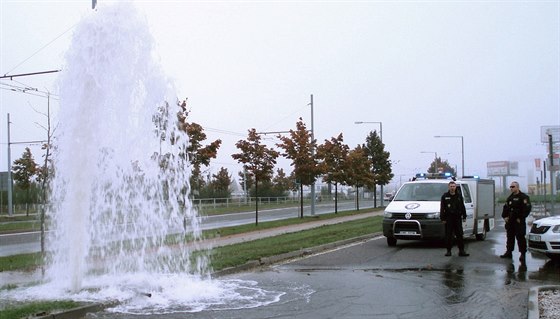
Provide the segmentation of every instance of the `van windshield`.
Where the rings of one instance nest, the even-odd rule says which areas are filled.
[[[395,196],[394,201],[440,201],[443,194],[448,191],[448,183],[411,183],[409,184],[404,184]]]

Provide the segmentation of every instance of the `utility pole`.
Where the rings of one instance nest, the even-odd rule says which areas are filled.
[[[554,160],[553,139],[553,135],[549,132],[546,134],[548,135],[549,149],[549,162],[550,174],[551,196],[551,211],[554,215],[554,196],[556,192],[555,191],[555,173],[556,167],[559,165],[555,165]]]
[[[7,177],[8,181],[7,186],[8,190],[8,215],[11,216],[13,215],[12,191],[12,186],[13,182],[12,181],[11,162],[10,131],[10,115],[8,112],[7,117],[7,154],[8,168]]]

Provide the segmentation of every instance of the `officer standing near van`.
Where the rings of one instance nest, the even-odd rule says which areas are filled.
[[[525,256],[527,248],[527,243],[525,238],[526,232],[526,219],[531,211],[530,197],[524,193],[520,191],[518,182],[514,181],[510,185],[511,194],[507,198],[502,211],[502,218],[504,218],[507,237],[506,248],[506,252],[499,257],[503,258],[512,258],[512,252],[515,246],[515,240],[517,240],[518,247],[520,254],[520,261],[525,261]]]
[[[459,249],[459,256],[464,257],[469,256],[469,254],[465,252],[464,247],[462,222],[466,220],[466,210],[462,195],[457,190],[456,182],[452,181],[448,183],[448,191],[442,195],[440,203],[440,218],[445,226],[446,247],[447,249],[445,256],[451,256],[451,249],[453,245],[453,237],[455,237],[457,241],[457,245]]]

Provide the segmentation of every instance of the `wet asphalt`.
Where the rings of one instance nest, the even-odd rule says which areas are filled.
[[[452,257],[444,257],[445,249],[440,241],[399,241],[396,247],[388,247],[384,237],[375,237],[322,253],[251,271],[224,276],[223,280],[240,280],[252,282],[264,290],[283,293],[278,300],[271,303],[250,308],[200,311],[194,313],[182,312],[153,315],[134,315],[113,313],[106,311],[88,315],[88,318],[237,318],[241,319],[266,318],[470,318],[527,318],[528,293],[531,288],[542,285],[560,285],[560,265],[544,257],[528,254],[526,264],[518,261],[519,254],[514,252],[514,259],[502,259],[498,257],[505,249],[505,234],[502,224],[498,223],[495,229],[489,233],[485,241],[467,240],[466,245],[470,257],[459,257],[455,247]]]

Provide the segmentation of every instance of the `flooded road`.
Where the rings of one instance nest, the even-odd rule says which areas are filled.
[[[384,236],[325,253],[271,267],[260,271],[232,275],[218,280],[239,280],[253,283],[264,291],[277,293],[279,299],[249,308],[209,310],[194,313],[184,312],[153,316],[142,316],[142,318],[378,318],[506,318],[510,319],[527,318],[527,301],[529,289],[536,286],[550,284],[560,284],[560,267],[548,259],[527,255],[527,264],[518,262],[518,253],[514,251],[514,260],[505,260],[498,257],[505,249],[505,236],[500,223],[497,229],[489,233],[485,241],[467,240],[467,247],[470,257],[458,257],[456,247],[452,257],[445,257],[445,248],[439,242],[399,241],[396,247],[387,247]],[[103,312],[90,316],[94,318],[138,318],[137,314],[131,315]]]

